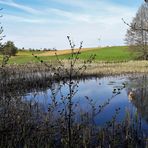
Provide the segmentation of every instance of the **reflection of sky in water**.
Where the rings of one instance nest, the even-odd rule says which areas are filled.
[[[74,109],[79,115],[80,110],[86,111],[90,112],[90,105],[88,104],[88,100],[86,100],[85,96],[86,96],[93,100],[96,104],[96,106],[103,105],[106,101],[112,97],[114,88],[123,87],[122,83],[128,83],[128,77],[108,77],[104,78],[97,79],[96,78],[85,80],[80,81],[77,94],[73,97],[73,102],[79,102],[79,108]],[[123,120],[126,114],[125,110],[130,110],[130,111],[132,115],[133,116],[136,109],[134,105],[128,100],[128,97],[126,89],[122,89],[120,94],[114,97],[98,116],[96,116],[95,121],[97,125],[102,125],[107,121],[111,120],[113,115],[115,114],[115,109],[120,107],[120,109],[121,109],[117,118],[117,122]],[[44,92],[39,92],[36,94],[28,94],[25,98],[30,100],[30,99],[34,98],[35,101],[38,101],[44,108],[46,112],[48,107],[48,106],[51,102],[51,92],[52,91],[48,90]],[[142,127],[146,132],[148,135],[148,123],[142,120]],[[64,96],[68,93],[68,86],[64,86],[60,89]],[[56,97],[58,102],[60,102],[60,93],[58,92]],[[59,85],[55,85],[56,88]]]

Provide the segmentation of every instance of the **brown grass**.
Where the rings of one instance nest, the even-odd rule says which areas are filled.
[[[132,61],[115,63],[99,62],[94,61],[93,63],[85,65],[87,66],[87,69],[83,72],[83,76],[103,76],[129,74],[144,74],[142,73],[148,74],[148,61]],[[50,70],[50,68],[49,68],[43,64],[38,63],[29,63],[31,64],[23,65],[16,65],[18,64],[12,65],[7,65],[6,67],[6,71],[12,76],[16,75],[21,74],[21,76],[32,73],[32,74],[34,73],[35,74],[39,72],[40,73],[43,75],[46,75]],[[83,65],[83,62],[80,60],[79,59],[76,63],[74,68],[77,69]],[[48,65],[53,65],[56,67],[58,67],[59,63],[58,65],[57,61],[51,61],[46,64]],[[63,65],[64,63],[65,68],[69,69],[70,64],[69,63],[67,60],[63,60]],[[64,73],[63,74],[64,76]]]
[[[148,73],[148,61],[127,61],[129,62],[111,63],[100,62],[92,63],[88,69],[86,71],[86,76],[87,74],[90,75],[101,75],[99,74],[106,75],[112,75],[125,74],[142,73]]]
[[[138,74],[143,73],[147,74],[148,72],[148,61],[136,61],[120,62],[104,62],[98,61],[100,62],[95,61],[92,63],[87,65],[87,69],[86,70],[83,74],[86,76],[101,76],[99,75],[103,76],[114,75],[131,74]],[[81,60],[77,61],[75,68],[79,67],[83,64]],[[64,60],[65,66],[66,67],[68,68],[69,66],[68,61],[66,60]]]

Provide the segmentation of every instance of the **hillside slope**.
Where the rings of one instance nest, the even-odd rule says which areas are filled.
[[[82,59],[88,59],[91,54],[95,54],[96,56],[95,60],[100,61],[105,61],[112,62],[125,61],[134,60],[134,59],[136,55],[131,53],[128,49],[128,47],[126,46],[113,46],[115,47],[111,47],[95,48],[86,48],[82,49],[81,53],[79,54],[79,58]],[[32,53],[36,55],[41,59],[45,61],[47,61],[51,60],[56,59],[55,55],[55,51],[19,51],[16,56],[11,57],[9,61],[10,64],[15,64],[13,63],[22,64],[33,62],[38,62],[38,60],[32,56]],[[68,59],[70,55],[71,50],[59,50],[61,51],[56,51],[56,52],[60,59]],[[2,58],[0,55],[0,60],[2,60]],[[76,49],[75,52],[79,50],[77,49]]]

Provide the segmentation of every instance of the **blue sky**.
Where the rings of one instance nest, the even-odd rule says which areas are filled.
[[[3,16],[1,19],[2,26],[4,27],[4,33],[6,36],[4,41],[11,40],[15,43],[17,47],[34,48],[51,48],[64,49],[69,48],[66,36],[70,35],[72,39],[78,47],[80,41],[84,41],[83,47],[88,47],[105,46],[124,45],[124,37],[126,32],[127,26],[123,23],[121,19],[124,18],[127,22],[131,22],[132,19],[135,15],[138,9],[143,2],[143,0],[0,0],[0,6],[4,9],[0,12]],[[102,40],[97,40],[100,38]]]

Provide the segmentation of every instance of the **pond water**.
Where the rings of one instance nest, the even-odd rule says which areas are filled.
[[[129,111],[131,117],[135,117],[138,112],[138,115],[141,120],[141,127],[145,134],[148,135],[148,77],[143,75],[133,76],[119,76],[115,77],[109,76],[111,77],[95,78],[91,78],[87,79],[79,80],[78,87],[74,90],[78,90],[72,99],[72,102],[78,106],[78,107],[73,108],[74,112],[76,112],[77,118],[78,121],[80,112],[91,112],[92,109],[90,103],[91,102],[97,107],[104,104],[108,102],[99,114],[94,117],[94,124],[102,126],[108,121],[110,121],[115,114],[115,109],[120,108],[119,114],[117,116],[117,122],[123,121],[124,120],[128,110],[128,113]],[[52,94],[53,92],[55,98],[58,103],[58,108],[62,108],[63,107],[61,99],[61,96],[66,96],[69,92],[69,86],[65,84],[66,85],[64,85],[60,83],[57,83],[52,86],[52,89],[48,89],[45,91],[30,93],[26,94],[25,98],[28,100],[32,100],[39,102],[45,112],[47,112],[49,106],[52,102]]]

